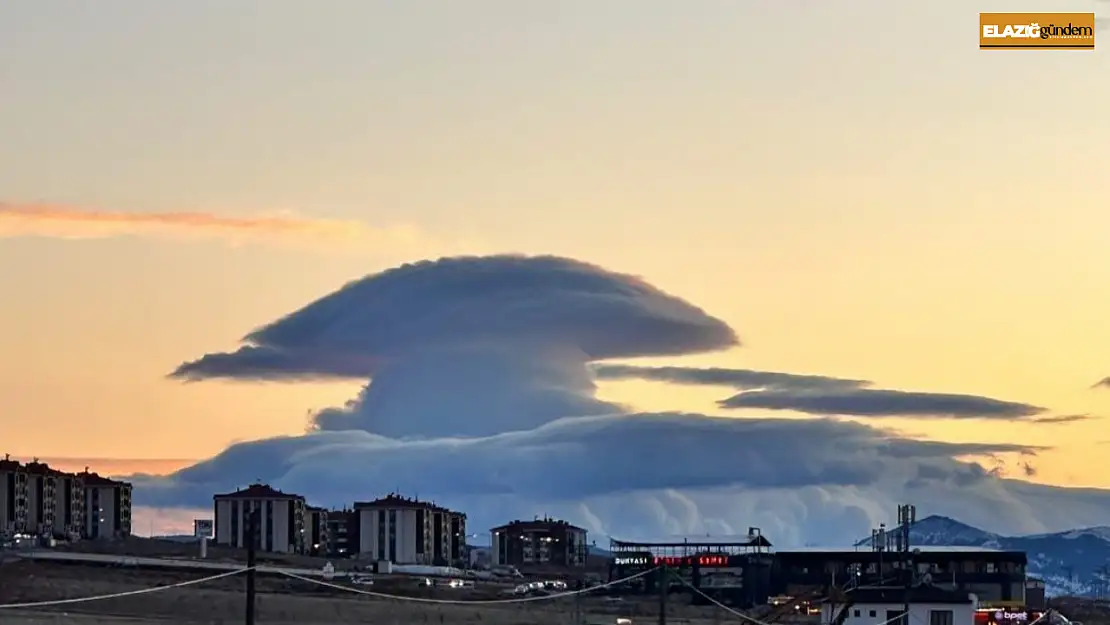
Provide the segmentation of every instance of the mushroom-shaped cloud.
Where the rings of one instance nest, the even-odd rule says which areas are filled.
[[[183,379],[230,378],[264,380],[339,378],[372,378],[359,397],[343,408],[324,410],[315,416],[315,425],[322,430],[359,429],[394,438],[422,438],[440,436],[479,436],[530,429],[562,417],[618,413],[622,408],[597,399],[589,362],[602,359],[687,354],[727,348],[739,343],[728,324],[636,277],[607,271],[597,266],[565,258],[501,255],[442,259],[411,264],[364,277],[244,337],[245,346],[234,352],[210,354],[180,366],[172,375]]]

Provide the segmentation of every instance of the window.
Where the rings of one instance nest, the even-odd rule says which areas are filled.
[[[887,610],[886,613],[885,622],[890,625],[908,625],[905,612],[902,610]]]
[[[861,610],[857,609],[855,609],[853,615],[855,618],[859,618],[861,615]]]
[[[877,616],[877,611],[875,610],[870,610],[869,613],[869,617],[874,618]]]
[[[953,610],[930,610],[929,625],[953,625]]]

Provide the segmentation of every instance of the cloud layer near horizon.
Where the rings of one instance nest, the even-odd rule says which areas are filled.
[[[13,203],[0,201],[0,238],[31,236],[78,239],[112,237],[130,235],[187,236],[229,239],[239,241],[254,238],[280,239],[330,243],[345,242],[364,244],[388,242],[392,245],[419,243],[422,236],[412,228],[402,227],[375,229],[359,222],[285,215],[249,216],[233,216],[200,211],[166,212],[145,212],[97,209],[37,203]]]
[[[592,360],[677,355],[737,346],[737,335],[723,321],[636,278],[565,258],[495,256],[456,258],[417,263],[365,277],[247,335],[244,347],[182,364],[173,374],[182,379],[296,380],[328,377],[371,379],[359,396],[343,407],[323,410],[314,417],[314,433],[235,444],[216,457],[163,478],[137,478],[137,503],[162,506],[209,505],[213,493],[240,487],[258,478],[331,506],[397,489],[465,509],[477,528],[534,514],[556,514],[600,532],[629,538],[678,533],[733,533],[758,524],[780,545],[851,540],[890,515],[893,505],[906,501],[1002,532],[1033,532],[1098,521],[1110,511],[1110,496],[1106,491],[1051,488],[1005,479],[966,458],[991,458],[1031,472],[1028,459],[1042,448],[990,442],[959,444],[907,439],[883,429],[827,417],[803,419],[730,418],[678,413],[636,413],[596,398]],[[668,381],[667,376],[715,379],[714,383],[785,403],[762,407],[820,414],[829,413],[928,417],[1031,418],[1044,411],[1028,404],[971,396],[874,389],[866,381],[759,371],[638,368],[639,376]],[[630,377],[636,367],[600,364],[599,377]]]

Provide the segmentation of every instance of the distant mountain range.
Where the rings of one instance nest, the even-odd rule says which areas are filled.
[[[933,515],[919,521],[911,527],[910,546],[961,546],[1026,552],[1028,557],[1027,574],[1045,580],[1047,593],[1054,596],[1066,595],[1093,596],[1107,593],[1110,577],[1110,527],[1101,526],[1054,533],[1019,536],[1005,536],[988,532],[945,516]],[[857,546],[869,545],[871,538],[858,541]]]

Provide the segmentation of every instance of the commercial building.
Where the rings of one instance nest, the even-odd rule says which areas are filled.
[[[562,520],[546,518],[527,521],[516,520],[505,525],[491,529],[491,565],[499,566],[554,565],[564,567],[585,567],[588,554],[587,531]]]
[[[611,539],[610,550],[613,554],[610,569],[610,579],[617,579],[657,570],[632,582],[628,587],[633,592],[656,594],[662,576],[677,577],[700,592],[691,594],[691,602],[704,603],[707,596],[723,603],[743,608],[766,604],[771,595],[773,558],[771,542],[763,536],[760,528],[749,527],[747,535],[668,542],[636,542]]]
[[[361,557],[400,564],[452,565],[465,563],[466,515],[428,502],[391,493],[387,496],[370,502],[355,502],[354,507],[358,520],[358,551]]]
[[[255,531],[255,548],[260,551],[283,553],[306,553],[306,504],[303,496],[280,491],[263,484],[252,484],[246,488],[214,496],[215,544],[246,548],[251,537],[248,532],[250,516],[254,510],[261,510],[259,523]]]
[[[971,547],[941,546],[914,546],[912,553],[912,573],[915,579],[929,578],[933,586],[955,591],[975,594],[980,602],[995,605],[1025,605],[1027,554],[1020,551],[1008,551]],[[860,585],[877,585],[880,581],[905,580],[907,567],[899,553],[856,548],[842,550],[818,549],[780,550],[774,555],[773,593],[794,596],[825,589],[835,580],[846,581],[855,578]]]
[[[927,586],[919,586],[907,591],[906,587],[866,588],[856,588],[839,600],[828,600],[821,607],[821,622],[850,625],[974,625],[977,606],[972,594]],[[909,609],[907,619],[906,605]]]
[[[86,468],[83,472],[74,475],[75,480],[70,483],[71,495],[79,482],[82,489],[84,527],[82,537],[90,539],[118,538],[128,536],[132,533],[132,485],[126,482],[110,479],[91,472]]]

